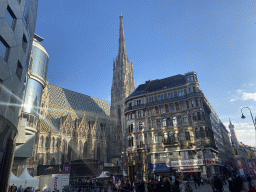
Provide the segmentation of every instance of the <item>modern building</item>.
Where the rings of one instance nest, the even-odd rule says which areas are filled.
[[[47,79],[47,75],[49,56],[45,48],[42,44],[43,38],[35,34],[33,40],[28,69],[24,99],[23,97],[24,103],[21,112],[21,116],[20,116],[18,129],[20,130],[16,140],[16,148],[14,157],[13,170],[14,174],[19,175],[23,172],[23,168],[26,166],[28,157],[32,157],[33,147],[35,139],[35,134],[37,131],[37,126],[39,119],[39,114],[41,99],[44,87],[46,86]]]
[[[24,83],[27,72],[27,67],[36,23],[38,2],[37,0],[1,0],[0,5],[0,60],[0,131],[0,191],[7,191],[8,181],[10,175],[15,143],[15,139],[18,131],[18,123],[21,112],[22,101],[24,90]]]
[[[33,175],[38,175],[42,167],[55,165],[55,167],[59,167],[58,171],[63,171],[64,165],[76,160],[86,159],[97,160],[103,162],[108,162],[108,156],[107,152],[108,148],[110,123],[110,106],[109,102],[95,98],[82,94],[52,85],[48,84],[44,89],[41,101],[39,113],[40,113],[33,153],[32,157],[27,161],[27,166]]]
[[[128,147],[126,151],[128,158],[128,171],[130,179],[140,179],[147,180],[148,178],[157,176],[166,177],[170,175],[170,171],[174,170],[182,177],[191,174],[200,174],[203,176],[211,175],[214,171],[214,165],[217,161],[216,157],[218,152],[215,144],[214,135],[210,119],[211,109],[210,105],[199,86],[196,72],[190,72],[183,75],[177,75],[162,79],[146,81],[144,84],[139,85],[133,93],[129,97],[125,99],[125,114],[127,135],[126,138]]]
[[[135,84],[133,72],[133,64],[127,55],[126,46],[123,23],[123,17],[121,14],[120,19],[119,44],[118,56],[113,63],[113,78],[111,92],[111,107],[110,111],[112,124],[111,128],[110,141],[111,139],[110,148],[110,158],[112,163],[119,164],[124,162],[126,157],[124,151],[125,153],[125,146],[126,142],[124,142],[125,135],[126,131],[125,129],[124,110],[124,102],[127,97],[136,89]]]

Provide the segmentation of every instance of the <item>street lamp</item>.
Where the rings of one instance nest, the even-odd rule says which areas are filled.
[[[123,151],[121,157],[122,163],[121,170],[122,172],[120,173],[123,173],[123,169],[124,159],[123,161],[124,157],[124,153]]]
[[[241,118],[244,119],[245,119],[245,117],[242,112],[243,109],[246,108],[250,111],[251,116],[255,130],[255,146],[256,144],[256,128],[255,121],[253,117],[252,113],[249,107],[242,107],[241,110],[242,115]]]

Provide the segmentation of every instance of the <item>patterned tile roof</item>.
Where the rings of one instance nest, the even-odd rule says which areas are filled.
[[[59,131],[59,127],[60,117],[56,117],[58,116],[52,114],[48,114],[45,119],[39,119],[39,129],[42,131],[48,132],[50,131],[54,131],[58,132]]]
[[[71,108],[75,110],[80,111],[88,112],[98,114],[102,116],[109,116],[110,114],[110,106],[109,102],[89,96],[79,93],[62,88],[53,85],[47,84],[48,89],[50,102],[48,103],[60,106],[65,107]]]

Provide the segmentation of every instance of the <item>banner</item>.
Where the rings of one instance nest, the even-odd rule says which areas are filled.
[[[34,175],[34,168],[27,168],[29,174],[33,177]]]
[[[247,169],[246,166],[244,158],[236,158],[237,167],[241,176],[242,180],[246,180]]]
[[[256,179],[256,168],[255,159],[247,159],[248,169],[250,174],[253,179]]]

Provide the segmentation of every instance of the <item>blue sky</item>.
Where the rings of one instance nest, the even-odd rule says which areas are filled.
[[[197,72],[201,88],[224,124],[228,125],[229,116],[235,126],[238,139],[246,144],[254,145],[255,141],[253,124],[248,110],[244,109],[245,120],[241,120],[241,107],[246,106],[251,108],[253,115],[256,115],[256,84],[255,80],[256,68],[255,62],[256,58],[256,0],[226,0],[203,0],[199,1],[193,0],[151,0],[108,1],[98,0],[78,0],[74,1],[64,0],[44,0],[39,2],[36,29],[36,33],[45,39],[43,43],[49,54],[50,58],[48,72],[49,83],[64,88],[109,101],[112,81],[113,61],[116,57],[118,52],[119,22],[119,17],[122,12],[124,19],[124,26],[128,56],[133,60],[135,81],[137,86],[148,80],[159,79],[192,71]]]

